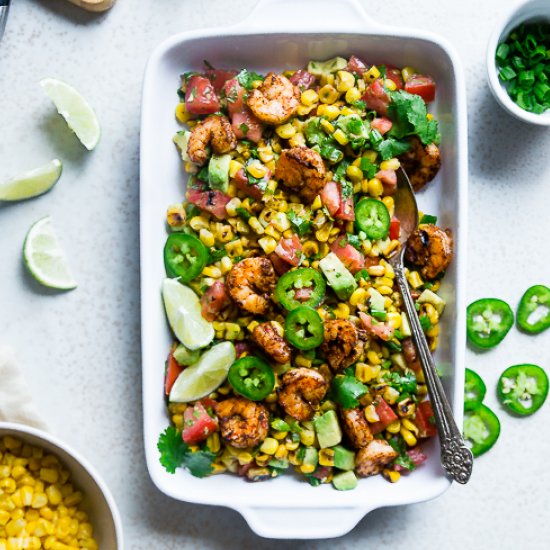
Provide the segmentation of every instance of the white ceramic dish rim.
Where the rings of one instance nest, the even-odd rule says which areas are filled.
[[[320,13],[335,6],[328,0],[305,0],[291,5],[295,16],[290,20],[281,20],[280,12],[284,12],[282,4],[291,4],[290,0],[263,0],[245,21],[233,27],[210,29],[182,33],[169,38],[159,45],[150,57],[145,76],[143,94],[142,130],[145,126],[147,105],[153,93],[154,85],[149,76],[167,51],[184,41],[214,37],[266,34],[350,34],[380,35],[396,38],[420,40],[436,46],[447,56],[454,71],[455,80],[457,125],[457,180],[460,185],[457,225],[458,238],[457,255],[462,258],[457,274],[457,280],[464,281],[466,273],[465,254],[466,250],[467,166],[467,124],[464,79],[461,66],[455,53],[447,42],[431,33],[402,28],[389,27],[373,22],[365,13],[357,0],[342,0],[339,4],[339,22],[311,19],[311,13]],[[160,490],[175,499],[204,504],[228,506],[240,512],[255,532],[263,536],[277,538],[325,538],[339,536],[351,530],[361,518],[374,508],[425,501],[438,496],[450,487],[450,482],[442,473],[430,486],[407,498],[397,500],[388,492],[374,506],[358,504],[342,494],[335,494],[331,503],[321,499],[314,492],[307,507],[271,505],[260,506],[246,501],[246,487],[239,495],[208,491],[207,486],[202,494],[185,495],[158,470],[157,434],[152,434],[148,428],[147,413],[148,398],[147,375],[145,363],[149,347],[142,329],[142,348],[144,360],[144,382],[143,386],[145,447],[148,467],[153,481]],[[456,365],[454,391],[451,400],[455,405],[457,423],[462,422],[462,389],[465,339],[464,292],[462,284],[456,288],[456,346],[453,350]],[[142,327],[147,327],[147,307],[143,305],[150,300],[151,287],[143,283],[143,274],[147,269],[144,264],[147,221],[142,211],[141,237],[142,255]],[[145,196],[145,186],[152,183],[143,175],[148,171],[141,156],[141,194]],[[142,132],[142,148],[147,146],[144,130]],[[303,10],[302,18],[296,9]],[[304,31],[306,15],[308,22]]]
[[[546,0],[529,0],[516,5],[504,13],[499,19],[488,42],[486,59],[487,75],[491,91],[498,102],[502,107],[519,120],[541,126],[550,126],[550,110],[540,114],[531,113],[519,107],[509,96],[503,84],[499,80],[495,57],[496,50],[501,41],[516,27],[525,21],[544,18],[550,23],[550,3]]]
[[[27,434],[32,436],[49,444],[63,453],[73,458],[90,477],[97,486],[104,497],[113,520],[118,550],[124,550],[122,522],[119,511],[114,499],[109,489],[104,481],[96,470],[83,456],[61,440],[45,431],[33,427],[18,423],[8,422],[0,422],[0,431],[7,430],[20,434],[23,440]]]

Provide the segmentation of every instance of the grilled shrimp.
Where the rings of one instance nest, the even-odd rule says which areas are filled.
[[[446,269],[450,263],[453,257],[453,239],[450,230],[444,230],[432,224],[421,224],[409,238],[407,242],[405,257],[407,261],[421,268],[420,270],[426,279],[434,279]]]
[[[291,348],[279,332],[277,323],[270,321],[259,324],[255,327],[252,333],[252,339],[270,355],[277,362],[282,364],[290,362],[291,356]]]
[[[307,201],[312,202],[324,186],[326,182],[326,170],[321,156],[315,151],[306,147],[294,147],[290,149],[283,150],[277,163],[275,171],[275,178],[282,180],[287,187],[294,189],[300,193]]]
[[[418,137],[414,137],[410,140],[411,146],[410,150],[402,154],[399,158],[402,166],[406,171],[414,190],[418,191],[426,184],[434,179],[441,165],[441,160],[439,148],[434,143],[424,146]]]
[[[324,397],[328,389],[328,384],[324,377],[317,371],[309,368],[300,367],[290,370],[283,376],[282,385],[278,390],[278,401],[285,412],[299,421],[306,421],[312,418],[320,402]]]
[[[237,140],[232,128],[231,124],[227,117],[218,115],[212,115],[196,125],[193,129],[190,136],[187,149],[187,154],[192,162],[199,165],[203,165],[208,159],[208,149],[209,144],[214,153],[219,154],[225,154],[236,148]]]
[[[233,266],[227,277],[226,282],[231,298],[243,309],[252,313],[259,314],[265,314],[270,305],[270,298],[273,292],[276,282],[276,278],[273,266],[270,260],[264,257],[256,257],[242,260]]]
[[[331,368],[335,371],[345,368],[355,362],[363,352],[365,342],[360,336],[359,332],[355,325],[351,322],[346,320],[327,320],[324,325],[324,343],[320,346]]]
[[[344,409],[340,410],[340,415],[343,422],[343,428],[350,441],[355,448],[362,448],[367,446],[373,439],[373,435],[371,431],[362,409],[358,408],[354,408],[352,409]]]
[[[379,439],[373,439],[367,446],[360,449],[357,453],[356,457],[355,470],[359,476],[364,477],[375,475],[381,472],[384,467],[398,456],[398,454],[387,441]]]
[[[217,403],[215,408],[215,412],[219,420],[221,436],[226,443],[237,448],[244,448],[253,447],[257,445],[265,439],[269,430],[269,411],[260,403],[255,402],[242,397],[233,397]]]
[[[285,76],[273,73],[269,73],[260,87],[251,91],[248,95],[247,102],[248,106],[256,117],[263,122],[273,125],[281,124],[287,121],[296,111],[300,102],[300,92]]]

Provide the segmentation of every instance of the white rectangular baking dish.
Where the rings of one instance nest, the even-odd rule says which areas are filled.
[[[193,31],[170,37],[153,52],[146,70],[143,91],[140,164],[141,170],[141,286],[144,432],[147,463],[152,480],[165,494],[182,501],[227,506],[239,511],[258,535],[275,538],[324,538],[340,536],[351,530],[363,516],[375,508],[426,501],[443,493],[451,484],[440,467],[438,443],[434,441],[424,446],[430,458],[424,466],[395,484],[390,484],[379,476],[361,481],[355,491],[337,492],[330,486],[312,487],[288,475],[264,483],[247,483],[239,477],[225,474],[199,480],[181,469],[174,475],[167,474],[158,462],[157,439],[168,423],[162,389],[164,363],[171,340],[161,301],[160,286],[164,273],[162,250],[166,238],[165,217],[167,205],[183,200],[185,189],[185,177],[171,138],[178,128],[174,115],[179,75],[187,70],[201,68],[204,58],[219,68],[246,68],[258,70],[300,68],[309,60],[356,54],[371,62],[413,66],[434,76],[438,84],[437,100],[431,108],[441,123],[443,165],[437,177],[418,197],[421,210],[439,215],[439,223],[453,230],[456,243],[455,259],[447,273],[442,292],[448,304],[441,325],[440,344],[436,359],[459,426],[462,422],[465,335],[465,310],[467,170],[467,125],[464,79],[456,54],[445,41],[429,33],[383,26],[371,21],[356,0],[300,0],[263,0],[245,21],[231,28]],[[325,15],[336,12],[330,21]]]

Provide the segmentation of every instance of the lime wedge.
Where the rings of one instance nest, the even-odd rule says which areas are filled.
[[[214,337],[214,330],[213,325],[202,317],[200,301],[192,289],[180,283],[175,279],[166,278],[163,283],[162,288],[162,295],[169,324],[178,340],[190,350],[194,350],[205,347],[210,344]]]
[[[236,356],[235,348],[232,343],[228,341],[224,341],[214,346],[209,350],[204,353],[196,364],[190,367],[185,368],[176,380],[171,390],[169,398],[170,402],[186,402],[195,401],[202,398],[214,391],[225,381],[229,369],[235,360]]]
[[[42,284],[48,287],[61,290],[75,289],[77,285],[68,267],[66,258],[60,246],[49,216],[36,222],[27,233],[23,249],[24,263],[33,277]]]
[[[86,100],[79,92],[69,85],[62,81],[51,78],[45,78],[39,82],[44,91],[54,103],[60,115],[64,117],[68,125],[75,133],[83,145],[89,150],[93,150],[99,141],[100,137],[100,128],[98,120],[92,108]]]
[[[55,159],[44,165],[35,169],[28,171],[6,181],[0,185],[0,201],[15,201],[22,200],[38,196],[50,190],[60,178],[62,171],[62,164],[60,160]]]

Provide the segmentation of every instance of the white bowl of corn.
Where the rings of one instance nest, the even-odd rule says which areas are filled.
[[[119,514],[111,494],[93,467],[75,451],[56,438],[43,431],[19,424],[0,422],[0,550],[36,549],[47,548],[52,550],[95,549],[123,550],[122,529]]]

